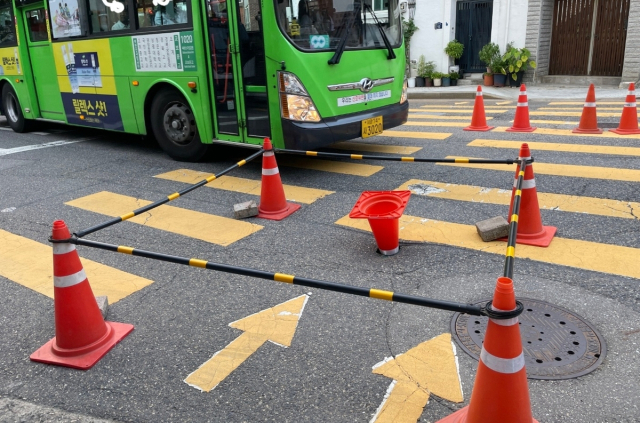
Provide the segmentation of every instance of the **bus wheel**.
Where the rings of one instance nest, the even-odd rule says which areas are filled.
[[[24,118],[21,107],[14,89],[7,82],[2,89],[2,104],[4,113],[7,119],[7,123],[15,132],[19,133],[28,132],[30,128],[31,121]]]
[[[154,135],[162,149],[172,158],[178,161],[197,161],[203,158],[208,149],[208,145],[202,144],[198,132],[194,115],[184,97],[175,90],[162,90],[156,94],[152,102],[150,113],[150,119]]]

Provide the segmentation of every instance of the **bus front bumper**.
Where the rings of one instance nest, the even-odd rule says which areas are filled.
[[[383,128],[386,130],[406,123],[408,116],[409,105],[407,101],[402,104],[396,104],[370,110],[365,112],[324,119],[319,123],[300,122],[282,119],[283,132],[285,143],[285,148],[306,151],[330,145],[337,142],[355,139],[362,137],[362,120],[379,116],[383,116]]]

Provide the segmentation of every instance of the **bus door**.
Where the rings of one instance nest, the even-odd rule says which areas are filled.
[[[247,0],[243,2],[214,0],[207,3],[207,18],[212,76],[211,80],[216,118],[216,139],[256,144],[262,144],[262,139],[270,134],[270,129],[266,83],[266,71],[260,3]]]
[[[43,118],[64,121],[65,117],[61,96],[57,94],[60,90],[58,85],[57,74],[49,34],[49,24],[46,11],[41,1],[35,5],[23,8],[22,13],[26,30],[26,39],[32,72],[34,79],[38,105],[40,110],[40,114]]]

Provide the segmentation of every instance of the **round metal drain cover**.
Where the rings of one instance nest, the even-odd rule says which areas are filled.
[[[524,298],[517,298],[524,304],[524,311],[519,317],[524,356],[528,378],[557,380],[575,378],[589,373],[598,367],[606,355],[606,343],[597,330],[581,317],[563,308],[539,300]],[[489,318],[456,313],[451,320],[451,331],[459,345],[471,356],[478,360]],[[484,305],[490,300],[486,299],[475,304]]]

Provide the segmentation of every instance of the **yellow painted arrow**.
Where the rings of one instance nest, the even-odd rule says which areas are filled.
[[[463,398],[453,345],[449,332],[422,343],[403,354],[379,363],[373,367],[373,373],[383,375],[394,379],[389,388],[382,403],[371,421],[377,423],[414,423],[419,419],[431,393],[453,402],[462,402]]]
[[[284,347],[289,347],[296,330],[298,322],[308,298],[306,294],[286,302],[231,323],[228,325],[245,332],[224,348],[217,352],[207,361],[185,379],[186,383],[202,391],[208,392],[212,390],[266,342],[270,341]]]

